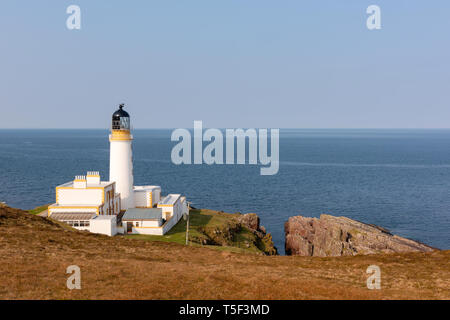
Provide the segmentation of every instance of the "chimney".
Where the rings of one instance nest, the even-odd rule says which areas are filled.
[[[87,184],[86,180],[86,176],[78,175],[80,176],[75,176],[73,183],[74,188],[82,189],[86,188]]]
[[[98,171],[89,171],[91,172],[87,172],[86,179],[87,181],[87,185],[96,185],[100,184],[101,178],[100,180],[100,175]]]

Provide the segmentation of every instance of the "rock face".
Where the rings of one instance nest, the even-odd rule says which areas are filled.
[[[231,214],[220,212],[219,214],[227,218],[219,223],[212,224],[212,227],[206,226],[198,227],[199,235],[191,236],[191,241],[205,245],[211,245],[235,247],[247,249],[251,251],[256,251],[262,254],[269,255],[277,255],[277,249],[274,245],[271,234],[266,232],[266,229],[260,225],[260,219],[258,215],[254,213],[240,214],[241,213]]]
[[[260,225],[260,219],[258,215],[254,213],[249,213],[241,215],[238,219],[240,225],[245,227],[251,231],[255,234],[257,240],[255,245],[268,255],[278,255],[277,249],[274,245],[271,234],[266,232],[266,228]]]
[[[238,222],[249,229],[253,230],[254,231],[260,231],[260,219],[258,215],[254,213],[249,213],[241,215],[238,219]]]
[[[363,254],[403,252],[428,252],[436,249],[415,241],[394,235],[384,228],[359,222],[345,217],[337,217],[323,214],[320,219],[298,216],[290,217],[285,224],[285,245],[286,255],[317,256],[323,257],[332,256],[341,256]]]

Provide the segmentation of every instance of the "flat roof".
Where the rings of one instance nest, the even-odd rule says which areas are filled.
[[[122,221],[125,220],[157,220],[162,219],[162,209],[160,208],[131,208],[127,210],[126,211],[122,217]]]
[[[161,190],[161,187],[159,186],[134,186],[134,191],[142,191],[142,192],[146,191]]]
[[[179,194],[169,194],[160,201],[159,204],[164,205],[171,205],[175,204],[175,202],[179,199],[181,195]]]
[[[110,185],[114,183],[115,182],[107,181],[102,181],[98,184],[87,183],[87,187],[105,187]],[[72,187],[73,189],[74,182],[72,181],[68,181],[70,182],[67,182],[56,187]]]

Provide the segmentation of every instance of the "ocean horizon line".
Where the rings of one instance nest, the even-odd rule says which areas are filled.
[[[327,128],[298,128],[280,127],[276,128],[274,126],[273,129],[288,130],[312,130],[316,131],[323,130],[353,130],[364,131],[375,130],[382,131],[393,130],[397,130],[408,131],[406,130],[438,131],[440,130],[445,131],[450,130],[450,127],[446,128],[419,128],[421,127],[413,128],[394,128],[396,127],[388,128],[375,128],[377,127],[369,128],[335,128],[331,127]],[[33,127],[27,128],[0,128],[0,131],[19,130],[70,130],[74,131],[97,130],[110,130],[110,128],[59,128],[37,128]],[[170,127],[152,128],[140,128],[132,128],[132,130],[172,130],[179,129],[176,127]],[[266,128],[270,129],[273,127],[236,127],[217,127],[221,130],[238,128],[247,129],[251,128],[260,129]],[[204,127],[204,129],[214,128],[216,127]],[[185,128],[191,128],[189,127],[182,127]]]

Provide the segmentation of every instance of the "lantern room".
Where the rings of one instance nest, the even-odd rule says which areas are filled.
[[[113,113],[112,118],[112,130],[123,130],[130,131],[130,118],[129,114],[125,111],[123,110],[124,106],[124,104],[120,104],[118,110]]]

